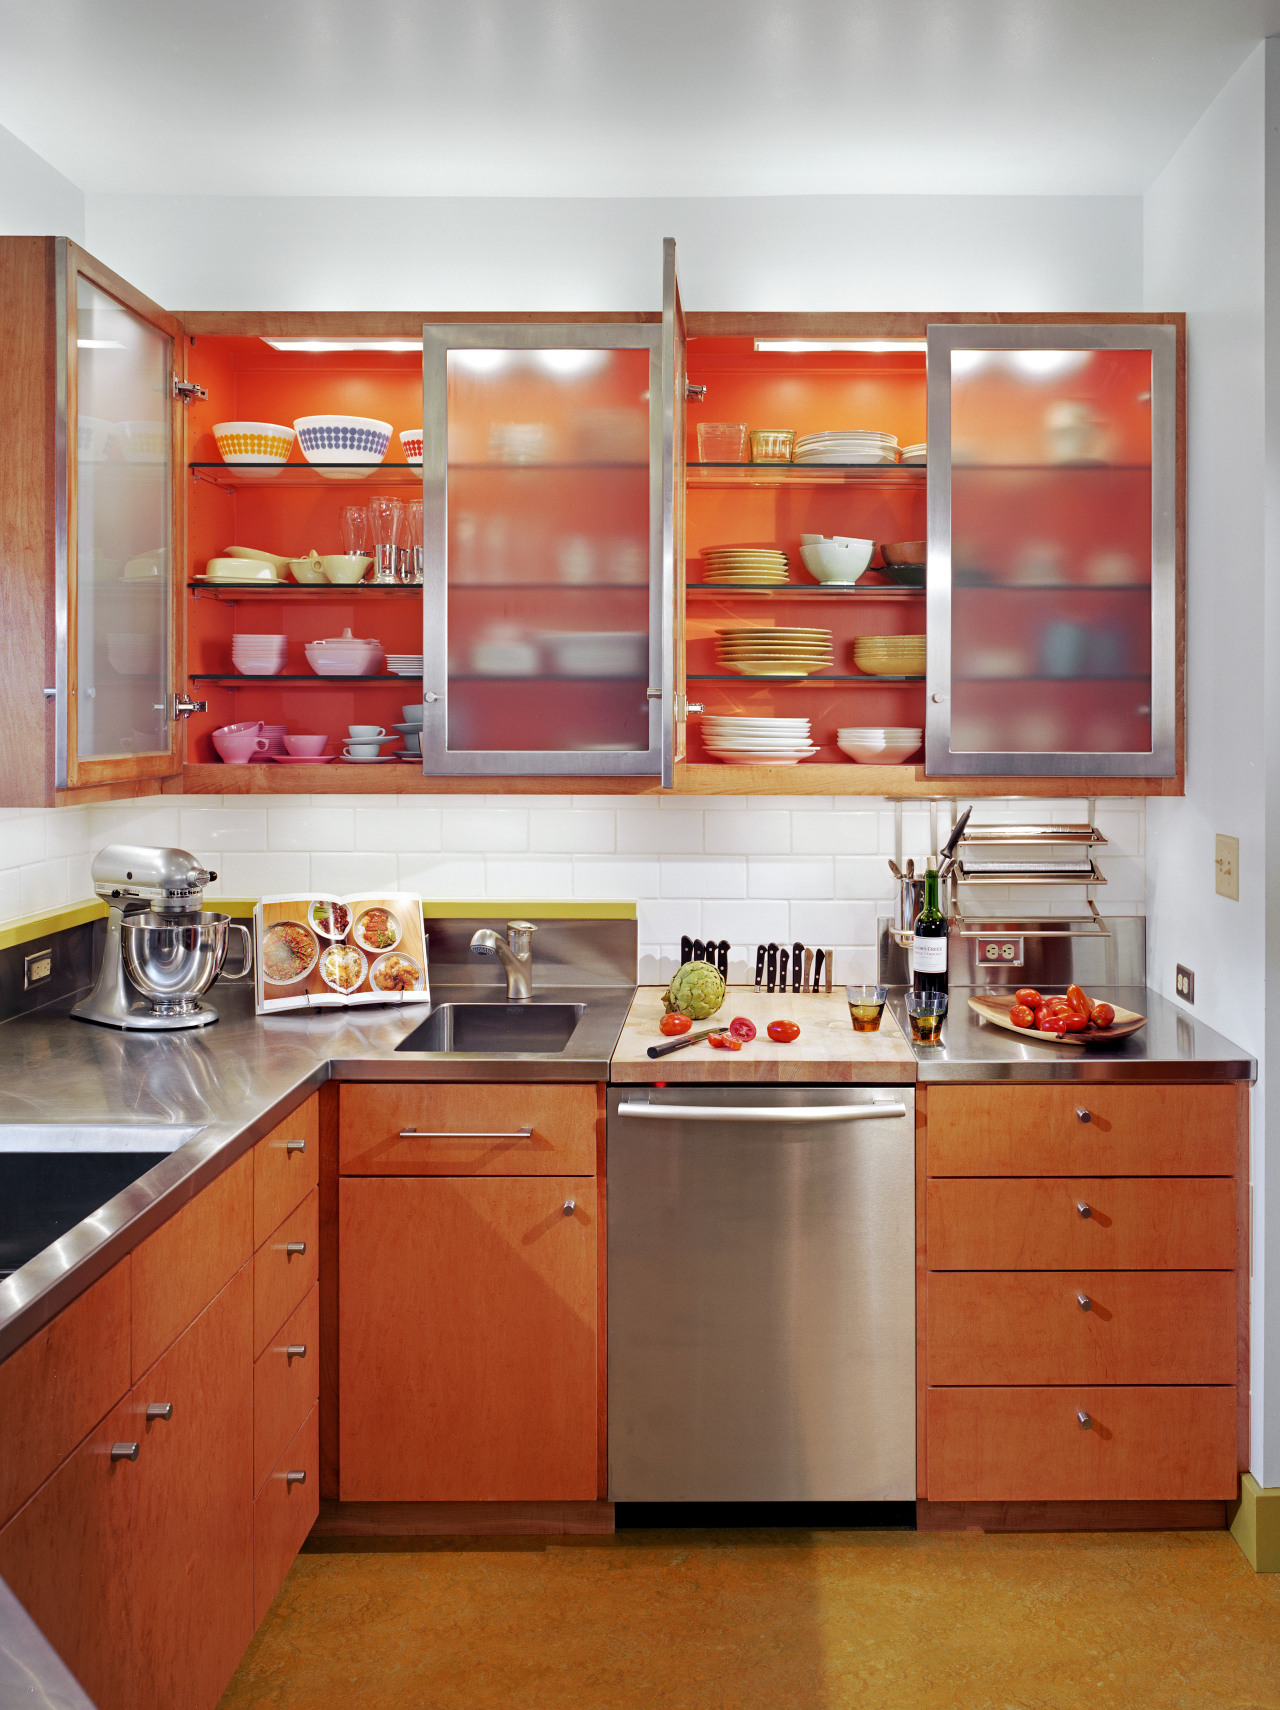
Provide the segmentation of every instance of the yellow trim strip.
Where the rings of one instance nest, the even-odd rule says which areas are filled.
[[[1229,1505],[1229,1531],[1256,1572],[1280,1573],[1280,1487],[1261,1487],[1251,1473],[1245,1473],[1242,1478],[1240,1499],[1233,1512]]]
[[[0,924],[0,950],[25,944],[106,915],[106,905],[95,898],[56,909],[14,918]]]

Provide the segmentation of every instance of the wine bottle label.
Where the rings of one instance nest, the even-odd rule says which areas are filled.
[[[947,954],[948,940],[946,936],[934,937],[922,937],[918,934],[913,937],[912,948],[912,972],[925,973],[944,973],[947,969]]]

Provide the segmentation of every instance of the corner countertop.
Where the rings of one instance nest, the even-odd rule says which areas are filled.
[[[913,1082],[917,1076],[916,1061],[899,1025],[886,1010],[878,1033],[855,1034],[843,989],[835,993],[766,994],[750,986],[730,987],[715,1021],[727,1026],[732,1017],[743,1015],[755,1024],[758,1036],[739,1052],[727,1052],[705,1042],[654,1060],[647,1056],[648,1046],[667,1042],[660,1031],[665,987],[642,987],[637,991],[613,1057],[610,1079],[614,1083],[653,1083],[658,1082],[871,1084]],[[767,1037],[767,1023],[776,1019],[793,1019],[802,1031],[792,1044],[776,1044]],[[714,1024],[695,1021],[695,1029]]]
[[[940,1046],[912,1046],[920,1084],[981,1081],[1156,1082],[1255,1081],[1257,1070],[1256,1060],[1185,1010],[1143,986],[1091,987],[1090,994],[1146,1016],[1148,1025],[1114,1047],[1090,1049],[1022,1036],[988,1022],[971,1009],[966,999],[978,990],[953,986]],[[888,1006],[903,1029],[907,1029],[904,988],[891,988]]]

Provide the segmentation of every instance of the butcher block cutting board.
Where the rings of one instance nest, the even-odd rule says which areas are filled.
[[[1109,1028],[1101,1029],[1091,1024],[1081,1032],[1061,1034],[1042,1033],[1035,1029],[1018,1027],[1009,1020],[1009,1014],[1015,1003],[1014,995],[1001,995],[969,997],[969,1005],[978,1015],[1024,1039],[1040,1044],[1082,1047],[1104,1047],[1120,1043],[1146,1025],[1146,1018],[1121,1006],[1115,1006],[1115,1020]]]

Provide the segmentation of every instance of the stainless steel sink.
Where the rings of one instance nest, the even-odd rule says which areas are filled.
[[[587,1006],[583,1003],[456,1002],[440,1004],[423,1024],[404,1039],[395,1049],[404,1052],[475,1053],[557,1053],[565,1050]]]

